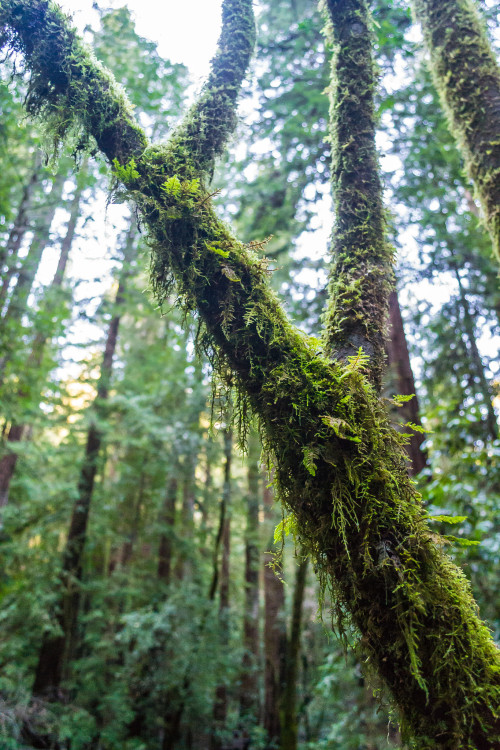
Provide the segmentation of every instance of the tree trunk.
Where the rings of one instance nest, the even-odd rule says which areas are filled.
[[[162,531],[160,538],[158,556],[158,578],[168,585],[171,579],[173,539],[173,535],[175,526],[175,510],[178,488],[178,478],[177,476],[178,466],[176,461],[173,468],[173,472],[168,481],[165,496],[161,519]]]
[[[182,500],[180,516],[180,542],[177,546],[177,559],[175,567],[175,578],[181,582],[185,577],[189,578],[192,571],[192,558],[194,523],[195,491],[195,477],[197,457],[186,454],[184,457],[184,462],[181,469],[182,475]]]
[[[285,601],[284,586],[282,578],[278,576],[272,566],[275,561],[274,556],[271,552],[266,552],[264,556],[264,583],[265,605],[264,636],[264,653],[265,657],[264,674],[264,689],[265,687],[263,725],[267,735],[269,747],[280,740],[281,733],[280,708],[282,696],[286,655],[286,648]],[[265,518],[268,523],[275,523],[274,498],[270,488],[265,487],[263,496],[264,504]],[[269,545],[272,546],[272,537]]]
[[[51,700],[58,699],[60,692],[60,686],[66,672],[76,626],[80,595],[79,587],[82,575],[82,566],[89,514],[103,435],[97,423],[103,407],[107,399],[117,341],[126,281],[130,273],[129,265],[134,247],[135,239],[135,230],[132,225],[127,236],[124,258],[124,264],[115,301],[115,313],[109,325],[94,407],[97,415],[97,420],[92,422],[88,430],[85,454],[78,483],[77,498],[74,505],[62,563],[62,569],[60,577],[61,589],[56,618],[60,630],[58,634],[49,633],[44,636],[39,656],[33,688],[33,695]]]
[[[472,0],[412,0],[416,18],[422,25],[425,42],[431,58],[431,70],[436,88],[449,117],[454,133],[463,155],[468,173],[475,185],[476,192],[481,202],[497,258],[500,260],[500,138],[500,69],[488,39],[484,25]]]
[[[54,276],[47,290],[46,297],[48,306],[53,306],[52,296],[61,288],[63,282],[71,248],[75,237],[76,226],[80,212],[80,204],[83,191],[82,178],[80,174],[70,209],[70,215],[63,240],[57,268]],[[17,464],[18,456],[14,447],[16,443],[20,442],[26,434],[26,425],[13,423],[7,433],[7,451],[0,459],[0,508],[8,503],[10,485]],[[41,365],[45,348],[48,338],[47,333],[43,331],[37,331],[27,363],[27,375],[35,375]],[[25,388],[21,387],[18,394],[20,400],[26,398]]]
[[[386,327],[389,294],[394,284],[392,264],[393,251],[386,239],[384,209],[375,140],[376,122],[374,108],[374,93],[376,82],[367,8],[363,0],[328,0],[325,4],[329,11],[334,48],[330,94],[331,108],[332,186],[335,208],[335,223],[332,242],[332,265],[329,284],[329,297],[324,315],[326,352],[336,360],[345,361],[358,355],[360,348],[367,359],[365,370],[376,389],[380,390],[385,367]]]
[[[2,323],[2,328],[6,326],[9,321],[19,321],[26,310],[27,301],[45,249],[50,241],[50,231],[57,208],[60,206],[63,187],[67,175],[58,173],[55,177],[49,194],[45,196],[46,204],[40,210],[40,217],[34,227],[34,235],[28,253],[23,261],[17,277],[17,282],[12,292]]]
[[[397,292],[395,289],[389,296],[389,308],[390,328],[387,341],[388,359],[389,368],[393,370],[396,376],[397,395],[414,396],[411,400],[402,405],[401,411],[406,421],[421,426],[419,406],[403,323]],[[410,473],[415,477],[426,465],[427,459],[426,452],[421,448],[425,438],[422,433],[417,432],[412,434],[407,449],[410,461]]]
[[[219,621],[221,649],[225,649],[229,636],[229,595],[230,573],[230,542],[231,472],[233,437],[231,428],[226,427],[224,434],[224,453],[225,457],[223,494],[224,516],[222,526],[222,557],[219,587]],[[211,746],[214,750],[222,747],[218,733],[223,730],[227,719],[228,705],[228,692],[224,678],[216,688],[213,714],[214,728],[211,740]]]
[[[297,566],[293,602],[290,635],[287,645],[284,686],[281,704],[281,750],[297,750],[298,733],[297,698],[297,687],[299,671],[299,662],[302,621],[302,612],[307,572],[308,557],[300,559]]]
[[[259,468],[260,446],[260,441],[256,432],[252,432],[248,439],[248,483],[247,506],[247,523],[245,535],[245,600],[243,634],[243,642],[244,652],[242,666],[240,701],[240,715],[252,725],[259,714],[259,569],[260,565],[259,542],[259,482],[260,472]]]
[[[4,304],[12,276],[15,270],[15,263],[24,237],[29,227],[29,215],[31,211],[34,193],[40,179],[41,161],[41,154],[37,150],[33,171],[24,187],[16,217],[6,242],[5,247],[0,249],[0,272],[2,272],[2,286],[0,292],[0,313]],[[3,268],[7,263],[7,268]]]
[[[457,269],[455,275],[458,285],[460,306],[462,311],[464,323],[464,327],[475,378],[486,409],[486,429],[488,437],[492,440],[496,440],[498,436],[498,424],[497,419],[493,405],[493,394],[485,375],[483,362],[477,346],[475,327],[474,321],[470,309],[470,305]]]

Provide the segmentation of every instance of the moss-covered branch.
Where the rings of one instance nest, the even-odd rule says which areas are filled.
[[[101,112],[92,117],[83,110],[69,109],[71,82],[60,73],[67,55],[74,55],[74,41],[61,14],[43,0],[1,0],[0,19],[5,39],[21,49],[31,31],[24,14],[26,6],[44,8],[45,33],[57,24],[63,28],[53,37],[62,43],[52,59],[38,60],[35,48],[31,48],[28,63],[35,70],[40,94],[44,83],[51,92],[50,105],[82,124],[99,143],[110,111],[114,133],[124,132],[124,142],[106,141],[108,159],[118,159],[115,171],[138,203],[153,244],[152,281],[160,302],[166,297],[173,281],[183,306],[198,311],[202,328],[201,339],[220,375],[230,375],[243,403],[250,405],[259,416],[268,449],[275,457],[277,489],[306,545],[315,558],[322,579],[335,593],[340,624],[349,618],[360,633],[360,650],[388,687],[402,715],[404,731],[419,748],[490,748],[499,743],[500,659],[486,626],[480,621],[465,577],[443,553],[442,544],[428,529],[414,486],[407,476],[399,435],[388,425],[384,409],[363,373],[364,359],[354,358],[346,364],[331,363],[314,342],[293,329],[268,285],[264,260],[237,241],[216,215],[204,186],[205,172],[199,171],[200,159],[177,134],[166,146],[141,148],[122,96],[97,66],[78,79],[81,101],[94,102],[106,101]],[[211,77],[203,95],[209,101],[226,83],[225,75]],[[225,7],[251,10],[251,1],[226,0]],[[51,90],[59,78],[66,80],[57,98]],[[81,48],[83,70],[88,70],[90,56]],[[116,122],[117,107],[123,107],[123,124]],[[252,39],[245,34],[238,38],[247,46]],[[223,127],[217,149],[228,134]],[[124,164],[123,153],[135,158]]]
[[[385,359],[385,334],[389,295],[393,279],[393,252],[385,238],[385,221],[375,141],[374,91],[376,84],[369,14],[366,0],[326,0],[325,4],[330,20],[328,31],[334,46],[332,65],[330,135],[332,147],[332,183],[335,205],[335,225],[332,243],[333,260],[329,288],[329,299],[325,314],[326,348],[335,356],[344,361],[361,347],[370,358],[370,375],[376,386],[380,388]]]
[[[485,214],[486,223],[491,235],[495,254],[500,262],[500,68],[488,40],[486,31],[472,0],[412,0],[416,18],[422,25],[425,42],[430,54],[433,79],[447,113],[454,133],[462,150],[469,175],[473,181]]]

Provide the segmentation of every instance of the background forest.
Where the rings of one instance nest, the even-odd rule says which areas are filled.
[[[366,680],[357,656],[331,630],[327,595],[318,614],[318,582],[276,503],[256,427],[245,423],[239,433],[231,391],[213,379],[209,363],[195,353],[198,327],[176,309],[174,295],[160,316],[148,286],[148,247],[135,213],[101,164],[70,145],[53,159],[43,135],[23,113],[26,82],[11,76],[14,58],[2,66],[0,82],[0,389],[2,442],[0,448],[0,749],[55,748],[78,750],[158,750],[218,748],[368,750],[403,746],[379,685]],[[448,536],[449,552],[469,577],[482,614],[498,640],[500,635],[499,562],[500,442],[498,438],[500,297],[489,238],[428,73],[418,30],[404,0],[372,0],[380,83],[378,136],[392,239],[398,250],[397,291],[391,297],[385,390],[395,422],[411,434],[408,461],[436,530]],[[258,49],[242,104],[238,135],[212,181],[217,204],[245,242],[272,260],[272,279],[295,323],[309,333],[318,332],[325,301],[331,216],[327,88],[330,50],[321,32],[323,21],[314,0],[259,0]],[[191,81],[188,68],[161,58],[155,44],[139,36],[129,9],[96,5],[94,25],[85,32],[97,55],[127,90],[142,124],[156,140],[164,138],[185,107]],[[480,2],[493,46],[500,40],[495,1]]]

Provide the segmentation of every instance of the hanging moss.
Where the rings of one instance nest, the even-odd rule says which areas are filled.
[[[351,622],[359,634],[359,652],[386,684],[401,715],[404,736],[417,748],[473,749],[491,748],[500,743],[500,656],[485,625],[479,619],[467,580],[443,552],[444,540],[429,532],[417,493],[406,472],[401,436],[389,426],[384,408],[364,372],[369,362],[363,353],[333,364],[314,341],[292,327],[268,284],[265,259],[236,240],[214,212],[207,187],[213,157],[221,150],[234,117],[237,89],[244,74],[253,39],[251,0],[224,0],[225,18],[234,25],[230,34],[223,28],[218,62],[201,96],[167,145],[145,147],[131,120],[125,99],[99,67],[89,68],[91,57],[67,28],[67,21],[53,5],[41,0],[1,0],[0,19],[3,39],[16,49],[26,49],[34,8],[43,8],[45,29],[59,45],[52,58],[38,58],[36,47],[29,48],[28,64],[36,77],[37,109],[82,128],[99,143],[109,126],[123,141],[106,140],[106,154],[139,208],[150,235],[152,286],[161,304],[174,288],[184,309],[196,310],[200,321],[199,345],[207,351],[220,377],[229,377],[240,396],[240,410],[249,407],[258,415],[267,449],[274,459],[278,495],[295,518],[304,545],[313,557],[323,583],[333,591],[339,629]],[[78,81],[80,101],[106,102],[101,112],[92,116],[70,104],[71,81],[64,61],[79,48],[82,59]],[[212,118],[223,100],[233,110],[222,117]],[[44,104],[43,85],[52,93]],[[56,96],[55,81],[64,80]],[[38,39],[44,39],[44,28],[38,28]],[[121,106],[123,122],[115,115]],[[240,62],[229,68],[236,55]]]
[[[366,0],[325,0],[324,5],[328,12],[327,33],[333,44],[332,72],[330,88],[330,136],[332,151],[332,183],[335,207],[335,224],[332,241],[333,260],[329,286],[329,301],[324,316],[326,349],[342,361],[355,354],[361,346],[370,359],[369,375],[380,389],[385,360],[385,338],[388,298],[393,282],[393,252],[385,237],[385,221],[375,141],[374,91],[376,83],[369,15]]]
[[[468,173],[474,183],[477,195],[483,207],[487,226],[492,238],[494,252],[500,262],[500,69],[487,37],[487,33],[472,0],[412,0],[416,18],[422,25],[425,42],[430,54],[431,72],[442,102],[449,118],[452,129],[461,147]]]

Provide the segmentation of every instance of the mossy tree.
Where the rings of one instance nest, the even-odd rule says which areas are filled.
[[[223,30],[211,74],[199,99],[165,146],[151,146],[133,118],[126,98],[79,40],[57,6],[46,0],[3,0],[0,12],[2,44],[23,53],[31,73],[27,110],[46,119],[57,142],[73,127],[86,140],[93,138],[137,203],[150,233],[153,250],[151,282],[161,304],[174,284],[185,309],[198,311],[200,326],[199,345],[209,352],[216,370],[236,388],[240,398],[239,413],[249,407],[258,415],[268,452],[274,458],[276,491],[291,514],[287,525],[296,529],[315,562],[323,584],[334,592],[338,626],[352,624],[359,635],[359,650],[388,688],[400,712],[404,736],[420,748],[490,748],[500,741],[500,656],[485,625],[480,621],[465,578],[442,551],[445,540],[431,532],[406,468],[400,436],[389,426],[384,406],[376,394],[382,360],[379,354],[386,312],[373,289],[386,296],[390,287],[390,252],[385,243],[376,167],[370,163],[366,178],[355,163],[352,180],[360,178],[359,208],[350,219],[361,224],[354,233],[355,252],[374,288],[356,276],[358,269],[341,247],[340,279],[343,309],[335,299],[327,330],[337,332],[344,317],[354,320],[349,343],[367,347],[353,356],[332,336],[325,354],[317,340],[307,338],[291,326],[267,283],[265,261],[235,239],[211,207],[209,184],[215,157],[221,154],[234,124],[236,101],[253,45],[253,20],[250,0],[224,0]],[[340,101],[366,103],[365,116],[369,126],[374,67],[369,50],[369,20],[365,0],[328,1],[336,36],[335,73]],[[346,79],[341,66],[360,46],[359,75]],[[365,151],[371,157],[374,147],[367,135]],[[338,221],[340,239],[351,232]],[[353,272],[353,293],[347,294],[348,276]],[[359,304],[360,318],[352,317],[352,305]],[[350,180],[339,172],[339,188]],[[342,159],[342,169],[352,168]]]
[[[462,150],[468,172],[473,181],[484,211],[486,223],[491,235],[495,255],[500,259],[500,68],[488,40],[485,26],[472,0],[413,0],[413,7],[416,18],[422,25],[425,41],[430,54],[433,79],[449,118],[452,129]]]

